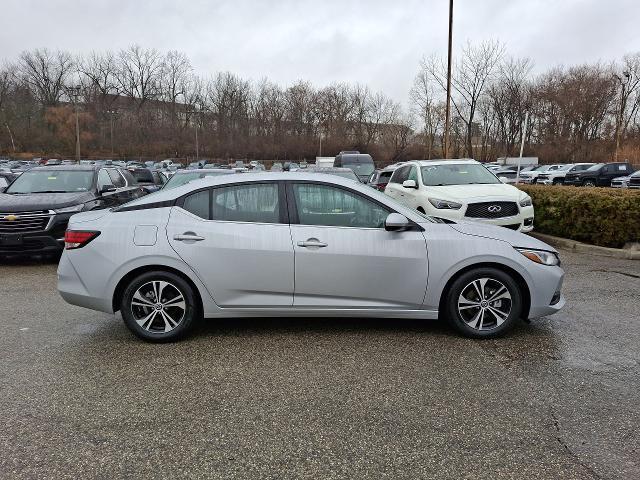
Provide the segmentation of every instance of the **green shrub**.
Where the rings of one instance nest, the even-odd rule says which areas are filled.
[[[528,193],[532,198],[535,211],[535,231],[597,245],[618,248],[623,247],[627,242],[640,242],[640,190],[577,187],[569,186],[519,185],[520,189]]]

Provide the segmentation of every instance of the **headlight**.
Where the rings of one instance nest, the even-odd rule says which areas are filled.
[[[558,256],[554,253],[541,250],[536,250],[516,248],[516,250],[528,258],[536,263],[551,266],[559,265],[560,261]]]
[[[54,210],[56,214],[71,213],[79,212],[84,208],[84,204],[78,204],[80,205],[69,206],[71,207],[66,207]]]
[[[524,199],[520,200],[519,205],[522,207],[532,206],[532,201],[531,197],[527,196]]]
[[[437,209],[451,209],[456,210],[461,208],[462,204],[450,201],[439,199],[432,198],[428,198],[428,201]]]

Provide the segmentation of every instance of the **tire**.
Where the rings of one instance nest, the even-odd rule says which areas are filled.
[[[493,338],[504,334],[512,328],[520,317],[522,312],[522,293],[518,285],[512,276],[500,270],[488,267],[471,270],[459,276],[451,285],[446,295],[444,308],[448,322],[462,335],[473,338]],[[488,302],[486,298],[497,295],[498,299]],[[485,301],[480,301],[479,291],[484,293]]]
[[[552,181],[552,185],[557,186],[557,185],[561,185],[563,184],[563,180],[561,179],[555,179]]]
[[[133,334],[142,339],[151,342],[169,342],[181,339],[189,332],[199,317],[200,313],[196,294],[190,284],[180,277],[172,273],[161,271],[151,271],[143,274],[133,279],[124,291],[121,302],[120,309],[125,324]],[[160,301],[157,301],[156,292],[160,293]]]
[[[594,180],[585,180],[582,185],[586,187],[595,187],[596,185]]]

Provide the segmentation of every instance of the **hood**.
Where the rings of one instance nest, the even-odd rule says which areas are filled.
[[[501,183],[496,184],[459,185],[439,186],[426,186],[427,195],[447,200],[451,200],[455,201],[462,200],[489,198],[493,200],[505,200],[516,201],[526,195],[525,193],[513,186]]]
[[[548,251],[557,253],[557,250],[545,243],[537,239],[530,236],[504,227],[500,227],[476,222],[466,222],[462,221],[449,226],[462,234],[492,239],[506,242],[515,247],[527,248]]]
[[[0,212],[8,213],[47,210],[68,207],[88,202],[95,197],[91,192],[73,192],[71,193],[45,193],[23,194],[0,194]]]

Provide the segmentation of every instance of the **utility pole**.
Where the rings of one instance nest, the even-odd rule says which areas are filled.
[[[618,159],[618,152],[620,144],[620,139],[622,131],[622,125],[624,118],[624,110],[626,106],[625,90],[631,79],[631,73],[627,71],[624,71],[623,74],[626,78],[626,82],[623,81],[621,77],[616,74],[614,75],[621,85],[621,95],[620,106],[619,111],[617,116],[615,134],[615,147],[613,160],[615,163]]]
[[[448,42],[448,52],[447,75],[446,107],[445,118],[444,147],[444,155],[445,159],[449,158],[449,148],[450,126],[450,114],[451,92],[451,81],[452,59],[452,38],[453,16],[453,0],[450,0],[449,5],[449,19]]]
[[[322,131],[320,131],[319,138],[319,157],[322,157]]]
[[[79,84],[74,87],[69,88],[70,95],[73,99],[75,108],[76,137],[76,160],[80,163],[80,140],[79,121],[78,100],[80,96],[80,92],[81,88]]]

